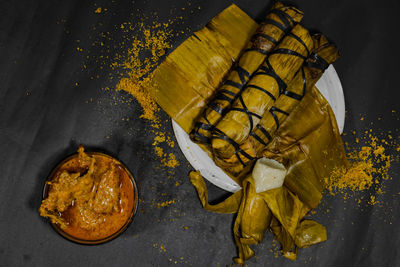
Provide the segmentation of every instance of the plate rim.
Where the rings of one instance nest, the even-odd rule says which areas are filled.
[[[197,144],[191,141],[189,135],[172,119],[172,125],[175,136],[180,149],[190,164],[195,170],[199,170],[203,177],[213,184],[222,189],[231,192],[236,192],[242,188],[219,167],[214,162],[202,148]],[[334,85],[334,90],[320,90],[321,93],[328,102],[333,110],[340,133],[344,132],[343,131],[345,120],[345,102],[343,90],[339,77],[332,63],[325,71],[323,75],[316,83],[318,89],[318,84],[323,87],[325,82],[329,87],[330,84]],[[208,162],[209,166],[204,166],[204,161]],[[210,170],[216,170],[217,174],[214,173]],[[223,178],[219,177],[218,173],[222,175]],[[191,151],[190,146],[191,146],[194,151]],[[336,99],[334,103],[332,98]]]

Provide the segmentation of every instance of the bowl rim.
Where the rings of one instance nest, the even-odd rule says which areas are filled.
[[[51,225],[54,230],[61,236],[69,241],[77,244],[86,245],[98,245],[103,244],[115,239],[123,233],[132,223],[138,209],[139,202],[139,198],[137,185],[133,175],[127,167],[122,161],[115,157],[100,151],[91,150],[87,151],[85,148],[85,153],[89,155],[99,155],[104,156],[117,161],[121,165],[128,175],[132,185],[134,196],[134,205],[130,215],[126,222],[121,226],[121,228],[112,234],[104,238],[93,240],[87,240],[78,238],[71,235],[62,230],[56,223],[52,223],[47,217],[46,219]],[[67,156],[57,163],[45,180],[42,193],[42,202],[47,196],[50,185],[46,182],[53,180],[52,179],[62,165],[68,161],[78,156],[78,152],[76,152]]]

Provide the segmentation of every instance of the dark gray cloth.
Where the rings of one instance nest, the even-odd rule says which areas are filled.
[[[171,27],[185,32],[171,40],[174,48],[194,31],[199,29],[232,2],[226,1],[149,1],[95,1],[28,1],[2,1],[0,12],[0,234],[0,266],[164,266],[176,264],[186,266],[225,266],[232,263],[232,258],[237,255],[232,233],[233,215],[214,214],[203,210],[187,175],[191,169],[177,145],[165,151],[175,153],[181,165],[174,169],[162,168],[153,150],[154,133],[150,123],[140,118],[141,108],[134,100],[130,105],[120,99],[131,99],[127,93],[100,89],[115,86],[116,79],[109,80],[111,59],[100,59],[101,54],[112,56],[125,50],[118,45],[123,39],[116,29],[123,22],[136,22],[143,16],[158,17],[159,23],[182,15],[184,24],[174,23]],[[399,89],[398,13],[400,2],[393,0],[374,2],[360,1],[336,1],[301,0],[294,2],[305,14],[303,23],[306,27],[320,31],[337,43],[342,57],[334,64],[343,85],[346,102],[345,140],[356,146],[350,132],[356,130],[358,134],[372,127],[376,133],[392,131],[393,138],[399,137]],[[124,162],[134,174],[139,188],[140,201],[138,212],[132,224],[119,238],[100,246],[84,246],[71,243],[57,234],[46,220],[38,215],[44,181],[54,165],[63,158],[77,149],[78,144],[109,153]],[[392,165],[391,174],[393,179],[383,183],[385,193],[377,196],[380,205],[357,204],[352,197],[345,202],[342,197],[325,196],[314,218],[327,227],[328,241],[300,251],[296,263],[273,255],[272,234],[267,234],[262,244],[255,247],[256,257],[248,261],[248,266],[379,266],[395,266],[400,263],[399,247],[400,243],[399,175],[400,170],[398,161]],[[253,18],[260,19],[272,1],[234,1]],[[112,40],[104,40],[110,51],[92,43],[101,40],[101,32],[108,33]],[[211,199],[219,199],[227,194],[209,184]],[[172,133],[171,121],[162,113],[162,129]],[[175,199],[175,204],[157,209],[158,202]],[[98,6],[104,9],[99,15],[93,12]],[[359,193],[368,198],[371,192]],[[390,153],[399,156],[393,149]]]

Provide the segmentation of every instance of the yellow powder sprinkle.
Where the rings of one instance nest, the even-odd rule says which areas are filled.
[[[369,204],[374,205],[379,202],[375,200],[375,196],[371,195],[370,199]]]
[[[154,141],[153,145],[157,145],[158,144],[166,141],[165,134],[160,132],[161,133],[157,133],[157,135],[154,139]]]
[[[153,145],[156,153],[159,158],[161,159],[161,163],[163,166],[173,168],[179,166],[179,161],[178,161],[173,153],[166,153],[162,147],[160,147],[160,144],[163,143],[167,144],[169,147],[173,148],[174,146],[174,141],[171,140],[169,136],[167,137],[164,133],[160,132],[157,132],[152,145]]]
[[[173,168],[179,166],[179,161],[178,161],[173,153],[169,153],[169,154],[163,152],[163,149],[160,147],[155,147],[156,153],[161,159],[161,163],[163,166]]]
[[[170,153],[168,158],[168,162],[167,160],[165,165],[168,167],[175,168],[173,167],[179,166],[179,161],[178,161],[173,153]]]
[[[143,109],[143,114],[139,117],[144,118],[150,120],[154,122],[157,122],[157,117],[155,113],[159,111],[159,108],[156,103],[151,97],[147,91],[141,86],[139,85],[133,80],[129,78],[125,78],[121,79],[117,86],[117,90],[122,90],[129,91],[136,99],[139,102]]]
[[[386,180],[390,179],[388,172],[394,157],[385,153],[385,149],[382,144],[391,145],[383,139],[379,141],[377,137],[372,136],[371,131],[366,131],[364,138],[366,145],[358,149],[349,152],[347,156],[350,162],[350,167],[347,169],[343,168],[334,170],[329,178],[325,179],[328,191],[333,195],[341,193],[346,197],[349,190],[354,192],[369,189],[374,183],[379,184],[382,180]],[[376,204],[375,196],[371,196],[369,204]],[[376,193],[383,193],[380,188]]]
[[[158,203],[157,204],[157,208],[165,207],[170,206],[170,205],[175,203],[175,200],[168,200],[170,201],[166,201]]]
[[[99,7],[94,11],[97,15],[98,14],[102,12],[102,8],[100,7]]]
[[[144,113],[140,116],[155,123],[159,122],[157,115],[159,108],[154,100],[150,95],[147,90],[151,83],[152,76],[152,72],[156,66],[160,63],[161,57],[165,54],[165,50],[171,47],[167,40],[171,35],[171,30],[167,29],[168,24],[155,23],[151,26],[145,26],[142,22],[137,25],[121,25],[121,29],[127,28],[139,30],[143,38],[137,37],[133,37],[132,46],[127,52],[127,54],[123,63],[113,63],[111,67],[116,68],[122,67],[127,70],[127,77],[122,78],[117,85],[117,90],[123,90],[133,95],[142,107]]]
[[[116,61],[110,65],[114,70],[123,69],[126,71],[125,77],[121,78],[116,86],[116,89],[126,91],[134,97],[142,107],[143,112],[139,117],[149,120],[155,129],[161,128],[161,122],[158,113],[160,109],[147,90],[151,84],[153,71],[159,64],[167,49],[171,47],[168,40],[172,35],[172,31],[168,27],[172,22],[167,23],[158,23],[154,22],[150,25],[146,25],[142,22],[136,24],[124,23],[118,26],[122,32],[132,35],[131,45],[124,55],[116,55]],[[153,144],[156,155],[160,158],[162,166],[172,168],[180,165],[174,154],[165,152],[166,145],[173,149],[175,144],[170,137],[165,135],[161,130],[155,132],[155,138]]]
[[[162,148],[160,147],[156,147],[154,148],[156,153],[159,157],[163,157],[164,153]]]
[[[160,247],[160,251],[165,252],[166,252],[166,250],[163,244],[161,244]]]

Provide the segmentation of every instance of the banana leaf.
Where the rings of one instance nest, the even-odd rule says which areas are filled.
[[[315,86],[305,96],[301,102],[282,124],[276,134],[276,136],[270,143],[263,152],[263,156],[277,160],[284,164],[288,169],[288,173],[285,179],[285,186],[311,208],[315,208],[321,200],[323,191],[326,185],[324,178],[329,177],[330,173],[336,168],[349,166],[345,153],[343,144],[333,112],[329,104]]]
[[[255,128],[253,132],[250,136],[254,141],[256,154],[259,154],[274,135],[274,133],[299,103],[306,93],[306,92],[312,90],[311,89],[320,78],[327,67],[339,58],[339,53],[337,47],[332,43],[323,35],[318,34],[313,36],[314,44],[315,49],[305,62],[304,66],[299,70],[289,87],[277,100],[274,106],[269,111],[264,114],[259,123],[259,127]],[[262,133],[261,127],[270,133],[270,138]]]
[[[237,63],[223,83],[216,91],[199,118],[196,119],[196,122],[190,136],[193,141],[200,143],[210,143],[211,131],[215,125],[221,118],[232,103],[237,97],[249,79],[264,61],[267,55],[290,29],[302,19],[303,15],[300,11],[292,7],[288,7],[277,1],[268,13],[264,21],[259,26],[239,58]]]
[[[283,39],[269,55],[258,71],[254,74],[237,99],[233,103],[231,108],[223,118],[218,123],[212,132],[212,139],[211,144],[214,157],[228,159],[235,155],[236,147],[244,142],[248,137],[250,133],[258,123],[265,111],[270,109],[280,94],[286,90],[287,85],[291,81],[306,59],[313,48],[313,41],[307,29],[297,24]]]
[[[331,64],[336,61],[339,56],[337,47],[324,36],[320,34],[312,35],[314,42],[314,49],[311,54],[306,60],[304,64],[296,74],[286,90],[281,94],[275,103],[268,112],[265,112],[258,124],[253,130],[247,140],[238,148],[236,148],[236,153],[228,159],[216,159],[218,165],[235,175],[241,171],[249,162],[257,157],[272,139],[276,131],[283,122],[300,102],[304,96],[315,84],[322,75],[325,69]],[[247,153],[250,157],[245,156]]]
[[[158,66],[152,74],[152,84],[147,89],[151,95],[164,111],[181,126],[186,133],[190,133],[193,128],[195,120],[203,109],[215,90],[221,83],[223,79],[227,74],[256,29],[258,24],[239,8],[233,4],[227,8],[215,17],[202,29],[196,32],[186,40],[167,56],[163,62]]]
[[[294,194],[284,186],[279,188],[269,190],[259,193],[256,192],[256,187],[252,175],[249,175],[243,180],[242,189],[232,195],[225,200],[217,204],[213,205],[208,203],[208,199],[207,188],[199,171],[190,173],[190,180],[195,187],[204,209],[215,212],[222,213],[237,213],[233,228],[234,237],[238,250],[238,257],[234,258],[235,262],[242,265],[245,261],[254,256],[254,252],[250,246],[262,242],[266,231],[269,228],[277,240],[282,244],[282,255],[292,260],[297,258],[297,247],[303,248],[326,240],[326,229],[321,225],[311,220],[302,220],[310,208],[306,205]]]
[[[294,240],[297,247],[302,248],[303,248],[322,242],[327,240],[327,237],[326,228],[320,224],[312,220],[303,220],[299,225],[297,229],[296,235]]]
[[[282,245],[283,256],[293,259],[297,256],[297,247],[305,247],[326,239],[326,231],[323,226],[303,219],[305,212],[317,206],[321,199],[325,185],[324,180],[334,168],[347,164],[342,142],[332,110],[327,102],[314,86],[280,125],[273,138],[258,156],[262,156],[274,159],[282,163],[288,169],[283,188],[263,194],[255,194],[251,180],[245,171],[235,178],[244,188],[232,195],[224,201],[215,205],[209,205],[207,191],[204,181],[199,172],[190,173],[190,178],[197,191],[204,209],[221,213],[237,213],[234,228],[235,241],[238,246],[239,256],[235,261],[242,263],[253,255],[250,245],[261,241],[265,233],[264,229],[269,228]],[[154,85],[148,89],[160,106],[188,133],[193,129],[195,120],[222,82],[257,28],[257,24],[236,6],[232,5],[221,13],[206,26],[175,49],[155,71],[153,77]],[[251,172],[251,165],[247,165],[247,170]]]
[[[193,171],[189,173],[189,177],[191,182],[196,189],[199,198],[204,209],[215,212],[222,213],[236,213],[239,209],[241,203],[243,190],[239,190],[222,202],[218,204],[214,205],[210,205],[208,202],[208,195],[206,185],[199,171]]]

